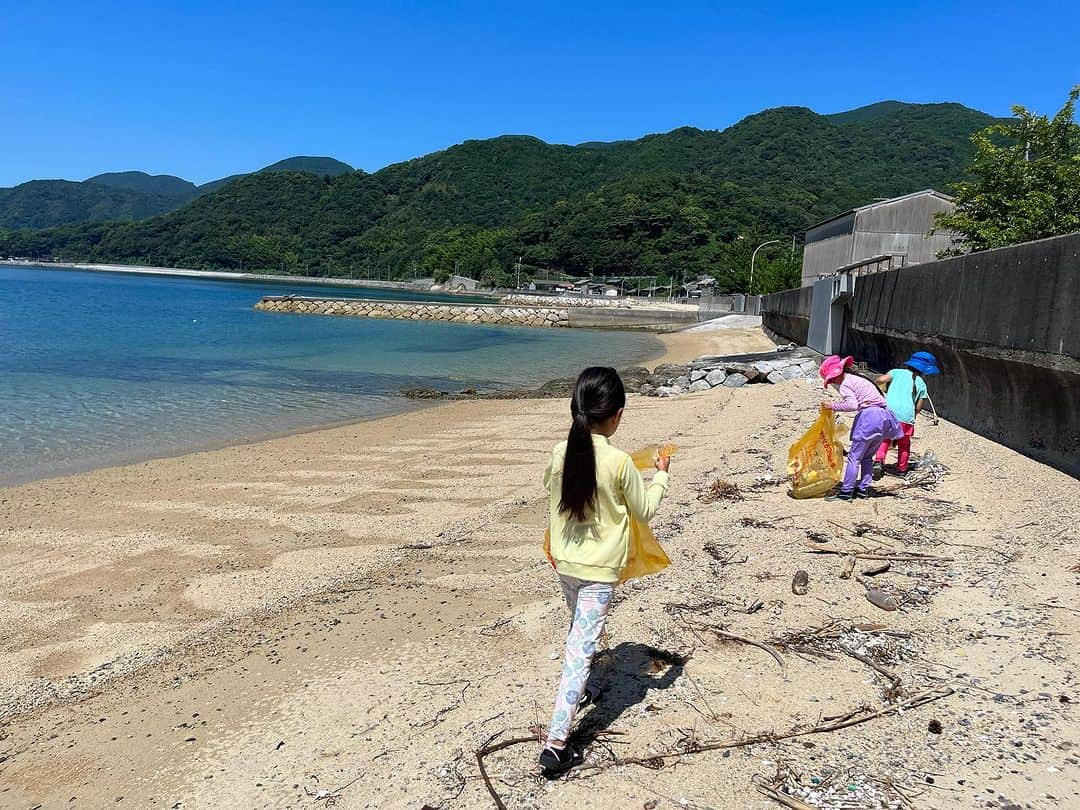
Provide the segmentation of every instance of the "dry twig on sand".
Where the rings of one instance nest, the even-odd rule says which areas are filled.
[[[689,621],[684,615],[680,617],[683,624],[689,629],[704,632],[708,632],[722,639],[734,641],[753,646],[763,650],[776,660],[781,669],[782,677],[786,678],[786,663],[780,653],[773,647],[768,644],[740,636],[729,632],[715,625],[693,622]]]
[[[845,549],[819,543],[808,543],[804,542],[803,545],[806,550],[812,553],[834,554],[846,557],[851,556],[856,559],[867,560],[883,560],[905,562],[950,562],[953,558],[908,551],[902,551],[890,549],[879,549],[871,552],[857,549]]]

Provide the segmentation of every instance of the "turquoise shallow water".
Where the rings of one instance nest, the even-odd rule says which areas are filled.
[[[417,299],[418,295],[384,291],[119,275],[0,266],[0,483],[11,483],[359,418],[373,417],[416,407],[395,394],[405,387],[517,386],[569,375],[588,364],[626,365],[656,350],[656,338],[643,334],[563,329],[533,329],[268,314],[251,309],[261,295],[286,293]]]

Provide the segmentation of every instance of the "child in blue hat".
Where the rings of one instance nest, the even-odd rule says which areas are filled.
[[[924,377],[940,373],[936,358],[930,352],[920,351],[911,355],[902,368],[893,369],[876,379],[879,385],[886,386],[886,405],[899,421],[904,435],[894,442],[887,440],[882,441],[874,457],[875,477],[880,476],[884,469],[884,461],[892,444],[896,443],[898,454],[898,471],[902,475],[907,473],[910,456],[911,440],[913,436],[917,414],[921,411],[928,398]]]

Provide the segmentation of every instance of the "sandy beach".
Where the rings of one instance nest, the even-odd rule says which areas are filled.
[[[539,550],[547,513],[540,477],[551,446],[565,436],[568,406],[563,400],[457,401],[406,415],[0,489],[0,807],[231,807],[454,808],[495,807],[474,755],[485,743],[523,736],[548,721],[567,619],[553,574]],[[882,497],[849,505],[790,499],[782,478],[787,448],[814,418],[821,388],[802,380],[658,400],[632,396],[615,443],[629,450],[669,439],[678,445],[672,489],[654,525],[674,564],[666,572],[621,587],[596,672],[606,696],[580,720],[589,746],[588,766],[555,783],[538,778],[535,743],[514,744],[484,758],[493,789],[510,808],[764,808],[781,806],[766,792],[792,790],[811,806],[1064,808],[1080,804],[1077,586],[1080,582],[1080,488],[1075,480],[948,423],[920,423],[914,449],[933,452],[949,469],[935,485],[906,488],[886,477]],[[667,360],[764,348],[756,329],[672,336]],[[864,582],[895,594],[901,610],[885,613],[866,601]],[[809,593],[792,594],[792,575],[808,572]],[[885,561],[891,569],[875,577],[865,572]]]

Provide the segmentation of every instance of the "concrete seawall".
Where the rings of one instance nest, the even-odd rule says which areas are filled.
[[[842,350],[882,370],[902,364],[913,350],[931,350],[939,359],[943,373],[928,380],[931,396],[942,417],[1080,478],[1080,306],[1080,233],[861,277],[845,314]],[[809,324],[809,298],[804,303],[795,290],[766,298],[764,325],[785,337],[804,343],[803,323]]]
[[[809,332],[812,287],[788,290],[764,297],[762,303],[762,323],[767,330],[801,345],[807,345]]]

